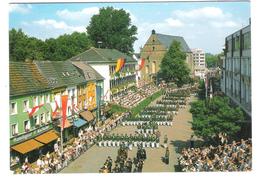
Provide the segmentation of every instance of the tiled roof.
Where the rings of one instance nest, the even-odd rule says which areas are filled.
[[[14,62],[10,61],[9,63],[10,87],[10,96],[16,96],[30,94],[39,92],[43,92],[49,90],[50,90],[47,80],[44,78],[38,70],[36,65],[34,63],[30,62]]]
[[[101,64],[112,63],[116,63],[119,58],[124,58],[126,59],[126,63],[130,62],[134,63],[138,63],[133,58],[115,49],[107,49],[95,48],[93,47],[88,50],[71,58],[70,60],[73,61],[87,61],[88,64]]]
[[[86,81],[83,76],[78,71],[76,67],[74,67],[70,61],[34,61],[34,62],[37,66],[39,70],[47,80],[50,87],[55,88],[69,86],[75,86],[82,83],[86,82]]]
[[[104,77],[100,75],[97,71],[88,64],[87,63],[86,61],[72,61],[72,64],[81,70],[84,75],[86,81],[93,80],[103,80],[104,78]]]
[[[181,48],[183,52],[191,52],[191,51],[189,47],[183,37],[179,36],[175,36],[162,34],[156,33],[157,36],[159,41],[168,49],[174,40],[175,41],[180,42],[181,44]]]

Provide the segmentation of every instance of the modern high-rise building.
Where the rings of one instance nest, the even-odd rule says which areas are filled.
[[[199,79],[203,79],[205,78],[206,70],[206,66],[205,53],[202,49],[196,48],[191,50],[193,55],[194,71],[194,76],[201,78]]]
[[[239,106],[244,110],[249,117],[251,117],[251,26],[250,24],[245,27],[226,37],[225,42],[225,57],[222,64],[221,90],[235,102]]]

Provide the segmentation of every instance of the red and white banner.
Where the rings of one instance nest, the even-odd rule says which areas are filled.
[[[34,113],[35,113],[45,104],[41,104],[41,105],[36,106],[31,109],[32,108],[28,108],[27,111],[29,115],[29,117],[32,117]]]
[[[139,65],[139,70],[137,71],[139,71],[143,68],[145,63],[145,59],[143,58],[141,58],[141,63]]]
[[[67,109],[68,95],[63,95],[62,98],[62,116],[61,127],[63,130],[65,126],[65,122],[67,117]]]
[[[75,113],[79,113],[79,110],[77,105],[73,104],[73,109]]]
[[[55,101],[51,103],[52,112],[52,116],[55,116],[59,107],[58,104],[58,103],[55,99]]]

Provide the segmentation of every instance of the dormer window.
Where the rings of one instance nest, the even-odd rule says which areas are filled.
[[[70,75],[69,72],[67,72],[65,73],[69,76]]]
[[[67,75],[63,72],[62,71],[63,76],[65,76]]]

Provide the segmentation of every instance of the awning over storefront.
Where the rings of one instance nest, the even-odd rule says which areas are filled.
[[[35,138],[35,140],[36,140],[42,143],[47,144],[57,139],[58,139],[58,137],[56,133],[54,133],[56,132],[52,130],[50,131],[49,131]]]
[[[86,120],[88,121],[92,121],[94,118],[93,114],[89,111],[83,111],[85,112],[81,112],[80,115],[82,117]]]
[[[88,123],[84,120],[80,118],[77,118],[73,123],[74,126],[78,127],[78,128],[83,126],[84,125]]]
[[[20,144],[16,145],[12,147],[11,148],[16,151],[22,153],[20,154],[25,154],[38,148],[43,147],[41,146],[45,145],[33,139],[26,141]]]

